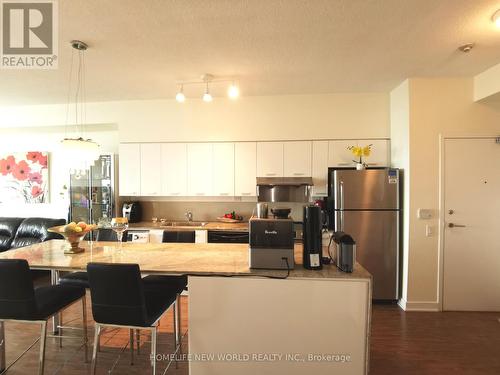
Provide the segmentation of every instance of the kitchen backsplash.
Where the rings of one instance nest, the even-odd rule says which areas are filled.
[[[193,214],[193,220],[198,221],[215,221],[217,217],[222,216],[226,213],[234,211],[243,217],[246,222],[251,216],[256,204],[255,202],[175,202],[147,201],[141,200],[141,204],[143,211],[143,221],[150,221],[152,217],[163,218],[170,220],[186,220],[185,214],[189,209]],[[303,203],[269,203],[269,208],[277,207],[282,208],[292,208],[291,216],[296,221],[302,221],[302,211]]]

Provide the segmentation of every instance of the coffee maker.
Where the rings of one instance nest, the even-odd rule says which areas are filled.
[[[135,201],[136,202],[124,202],[122,207],[122,211],[123,217],[127,218],[129,223],[136,223],[141,221],[142,217],[142,210],[139,202]]]
[[[304,268],[314,270],[322,269],[322,212],[321,207],[314,205],[308,205],[303,208],[303,264]]]

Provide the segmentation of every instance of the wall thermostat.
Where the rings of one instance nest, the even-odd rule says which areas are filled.
[[[423,220],[431,219],[432,217],[432,210],[430,209],[425,209],[419,208],[417,211],[417,218]]]

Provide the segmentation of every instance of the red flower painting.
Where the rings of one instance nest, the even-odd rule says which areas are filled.
[[[30,167],[26,161],[23,160],[18,163],[17,163],[12,172],[12,174],[17,180],[22,181],[26,180],[31,170]]]
[[[10,155],[5,158],[0,160],[0,174],[4,176],[5,176],[12,172],[12,171],[16,165],[15,159],[14,156]]]
[[[16,153],[5,155],[0,155],[0,203],[7,202],[11,203],[16,202],[31,204],[36,203],[47,203],[48,193],[48,154],[45,152],[26,152],[22,153]]]

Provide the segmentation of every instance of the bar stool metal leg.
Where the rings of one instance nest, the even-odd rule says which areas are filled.
[[[96,374],[97,352],[97,349],[99,344],[101,331],[101,327],[100,324],[96,323],[95,326],[95,332],[93,350],[92,360],[91,367],[91,374],[94,375]]]
[[[130,339],[130,364],[133,365],[134,363],[134,329],[129,329]]]
[[[178,328],[177,329],[178,341],[179,349],[179,353],[182,354],[182,314],[181,309],[182,311],[181,297],[182,299],[181,294],[178,294],[177,297],[177,302],[176,302],[178,306],[177,309],[177,324]]]
[[[84,349],[85,363],[88,363],[88,340],[87,319],[86,298],[85,294],[82,299],[82,311],[83,331],[83,339]]]
[[[5,335],[4,322],[0,320],[0,372],[4,371],[6,367],[5,354]]]
[[[47,321],[45,321],[41,323],[41,330],[40,343],[39,364],[39,375],[43,375],[44,373],[45,352],[45,348],[47,331]]]
[[[157,339],[157,328],[152,326],[151,331],[151,357],[152,375],[156,375],[156,359]]]
[[[52,316],[52,334],[56,335],[60,331],[58,330],[59,322],[59,316],[60,315],[56,314]],[[59,271],[57,270],[51,270],[51,284],[53,285],[57,285],[59,281]]]
[[[176,357],[178,345],[178,341],[177,320],[177,311],[178,309],[177,300],[173,302],[173,328],[174,348],[174,356],[175,368],[177,369],[178,368],[177,355]]]
[[[58,315],[60,316],[58,317],[59,323],[58,331],[59,337],[59,347],[62,348],[63,338],[62,339],[63,333],[63,327],[62,329],[63,321],[63,313],[61,310]]]
[[[140,331],[138,328],[136,331],[136,342],[137,350],[137,354],[140,355]]]

